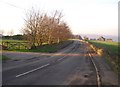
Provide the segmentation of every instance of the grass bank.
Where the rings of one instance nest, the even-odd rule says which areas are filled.
[[[45,44],[37,47],[34,49],[15,49],[13,48],[5,50],[7,51],[11,51],[24,52],[45,52],[50,53],[57,52],[59,50],[64,48],[69,45],[74,41],[70,40],[66,40],[68,41],[64,41],[59,43],[50,44],[49,46],[49,44]]]
[[[93,49],[97,51],[99,51],[99,49],[101,49],[103,53],[102,52],[102,56],[106,59],[106,62],[110,65],[113,70],[120,74],[120,62],[119,64],[120,60],[120,57],[119,59],[120,53],[119,55],[120,47],[120,41],[119,43],[117,42],[113,42],[99,41],[95,41],[89,40],[91,41],[87,41],[94,46]]]
[[[98,41],[88,41],[98,48],[100,48],[104,49],[104,51],[111,55],[116,56],[114,55],[118,55],[118,49],[120,52],[120,45],[118,45],[118,42],[112,42]],[[119,42],[119,44],[120,44],[120,43]]]

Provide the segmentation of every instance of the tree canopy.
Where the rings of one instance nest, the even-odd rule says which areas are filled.
[[[62,17],[63,17],[61,12],[56,11],[55,10],[54,15],[50,16],[46,13],[40,13],[40,11],[31,10],[26,16],[25,23],[25,25],[23,29],[23,33],[25,37],[25,39],[29,42],[31,46],[38,46],[43,44],[44,43],[50,44],[54,43],[58,43],[62,41],[68,40],[72,35],[72,33],[69,27],[62,19]]]

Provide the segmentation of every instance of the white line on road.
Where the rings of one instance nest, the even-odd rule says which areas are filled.
[[[34,69],[21,74],[20,74],[15,77],[19,77],[30,73],[43,68],[51,64],[48,64],[50,63],[46,64]]]
[[[57,61],[60,61],[66,57],[66,56],[63,57],[58,59]]]

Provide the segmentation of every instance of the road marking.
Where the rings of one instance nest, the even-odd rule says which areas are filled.
[[[46,64],[34,69],[21,74],[20,74],[15,77],[19,77],[33,72],[43,68],[51,64],[48,64],[50,63]]]
[[[58,59],[57,61],[60,61],[66,57],[66,56],[63,57]]]
[[[22,76],[33,72],[43,68],[50,65],[49,63],[47,64],[34,69],[21,74],[17,75],[16,74],[16,78]],[[59,61],[65,58],[66,56],[63,57],[57,60],[58,61]],[[59,55],[61,54],[63,53],[59,53]],[[57,53],[57,55],[58,55],[58,54]]]

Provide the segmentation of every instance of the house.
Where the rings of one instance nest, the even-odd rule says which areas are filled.
[[[110,39],[106,39],[106,41],[111,42],[113,42],[113,40],[109,38]]]
[[[83,40],[81,39],[83,38],[79,35],[74,35],[74,38],[77,39]]]
[[[100,36],[97,40],[101,41],[105,41],[106,39],[105,38],[101,36],[101,38]]]
[[[86,36],[84,36],[84,40],[88,40],[90,39]]]
[[[97,40],[94,38],[90,38],[90,40]]]

